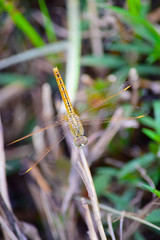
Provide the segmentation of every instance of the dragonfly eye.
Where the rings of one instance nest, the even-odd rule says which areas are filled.
[[[85,136],[80,136],[74,139],[74,145],[79,148],[84,148],[86,145],[88,141],[88,138]]]

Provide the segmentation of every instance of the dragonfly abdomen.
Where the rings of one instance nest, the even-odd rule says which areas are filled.
[[[74,113],[74,111],[69,97],[67,91],[65,87],[65,85],[63,81],[61,76],[57,67],[56,67],[52,69],[54,70],[53,71],[57,82],[58,87],[64,103],[66,108],[67,114],[69,115]]]

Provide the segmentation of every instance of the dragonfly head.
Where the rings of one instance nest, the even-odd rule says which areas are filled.
[[[86,145],[88,141],[88,138],[87,137],[83,135],[84,136],[79,136],[75,138],[74,139],[74,145],[79,148],[84,148]]]

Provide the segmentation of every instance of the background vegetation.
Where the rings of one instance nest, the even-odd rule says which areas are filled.
[[[88,145],[84,150],[93,178],[100,205],[102,220],[107,239],[132,239],[137,240],[160,239],[160,233],[159,183],[160,177],[160,4],[158,0],[128,0],[124,1],[82,0],[55,1],[43,0],[32,1],[8,0],[0,0],[0,50],[1,54],[0,67],[0,110],[2,121],[0,129],[0,222],[1,226],[0,239],[88,239],[86,220],[86,214],[81,202],[81,197],[88,199],[88,194],[77,172],[72,164],[79,156],[68,133],[65,134],[65,140],[61,143],[57,142],[56,148],[36,167],[28,173],[22,176],[17,174],[26,156],[37,159],[41,150],[47,147],[45,142],[49,143],[56,139],[57,134],[62,132],[63,126],[51,129],[45,136],[41,134],[4,148],[9,143],[33,131],[37,125],[43,127],[52,122],[55,117],[64,111],[52,71],[52,67],[58,66],[66,85],[71,99],[77,112],[93,108],[96,103],[125,87],[126,80],[132,84],[131,88],[125,91],[116,98],[104,102],[103,107],[92,113],[92,119],[97,115],[97,120],[108,118],[108,123],[90,121],[90,125],[84,130],[89,141]],[[122,110],[122,105],[128,114],[127,118],[122,117]],[[110,118],[112,113],[116,120]],[[138,119],[143,113],[145,117]],[[133,110],[133,106],[138,107]]]

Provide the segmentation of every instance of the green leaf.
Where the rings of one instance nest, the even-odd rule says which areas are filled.
[[[137,231],[136,233],[135,231],[134,238],[136,240],[145,240],[145,238]]]
[[[114,68],[120,67],[125,65],[127,63],[120,57],[116,56],[107,54],[108,55],[100,56],[102,57],[97,57],[93,55],[89,55],[85,56],[82,57],[81,62],[83,66],[103,66],[107,67]]]
[[[159,223],[160,221],[160,209],[156,209],[154,210],[147,216],[145,220],[146,220],[153,223]]]
[[[13,83],[17,83],[17,82],[27,87],[31,87],[36,84],[36,81],[33,76],[25,75],[25,76],[17,74],[11,73],[1,73],[0,76],[0,84],[5,85],[7,85]]]
[[[3,5],[5,12],[6,10],[12,19],[15,25],[28,37],[34,46],[39,47],[44,45],[44,43],[42,39],[36,31],[32,26],[26,19],[14,6],[11,2],[8,2],[4,5]]]
[[[129,11],[130,13],[136,16],[138,16],[140,11],[140,5],[141,7],[140,3],[140,0],[133,0],[135,1],[131,0],[127,0]]]
[[[129,65],[126,63],[127,64],[119,67],[120,66],[116,66],[120,68],[113,74],[115,74],[120,76],[124,76],[125,79],[128,75],[129,70],[132,68],[136,68],[137,71],[139,75],[144,76],[151,75],[156,76],[160,74],[160,68],[157,66],[153,66],[142,64],[144,65],[137,64],[139,65]]]
[[[149,186],[145,184],[142,184],[142,187],[147,190],[156,195],[156,196],[160,198],[160,191]]]
[[[148,21],[142,17],[140,16],[135,16],[130,13],[126,10],[118,7],[115,7],[109,6],[105,4],[100,4],[100,6],[102,6],[105,8],[112,10],[121,15],[126,22],[131,24],[133,28],[138,35],[152,43],[157,43],[157,45],[160,41],[160,37],[159,33],[155,30],[154,26]]]
[[[133,187],[138,187],[139,185],[140,180],[141,180],[138,176],[138,174],[132,173],[127,173],[123,178],[119,180],[120,183],[124,185],[124,184],[130,187],[132,186]]]
[[[149,151],[150,151],[156,155],[157,154],[159,149],[158,144],[154,142],[150,142],[149,145]]]
[[[159,66],[155,66],[147,64],[144,64],[142,65],[139,64],[136,66],[135,67],[140,75],[141,75],[145,76],[149,74],[150,75],[159,75],[160,73],[160,68]]]
[[[105,190],[110,183],[112,177],[116,175],[117,171],[116,169],[103,167],[104,168],[98,168],[98,172],[97,170],[95,177],[94,178],[94,183],[96,191],[98,196],[101,195],[105,195],[103,194],[107,191]]]
[[[140,14],[139,15],[143,18],[147,18],[147,14],[148,14],[151,7],[151,3],[150,0],[144,0],[146,1],[141,1],[141,5]]]
[[[56,41],[56,37],[53,25],[52,20],[50,16],[46,5],[45,0],[38,0],[42,15],[44,23],[44,25],[47,37],[48,37],[48,41],[51,42]]]
[[[98,196],[103,195],[106,190],[105,190],[108,184],[109,183],[104,175],[96,175],[98,176],[94,177],[94,183],[97,195]]]
[[[159,184],[160,176],[160,169],[159,166],[158,168],[156,164],[153,168],[148,170],[148,173],[150,177],[156,186]]]
[[[106,176],[104,177],[111,176],[115,176],[117,174],[118,170],[114,168],[108,167],[101,167],[99,168],[98,168],[96,173],[98,174],[102,174]]]
[[[7,176],[10,175],[17,174],[17,173],[21,166],[20,161],[20,159],[12,159],[12,161],[7,161],[6,172],[7,172]]]
[[[105,197],[109,199],[112,204],[115,204],[113,205],[117,208],[115,209],[122,210],[126,209],[127,204],[126,206],[126,201],[124,201],[122,197],[114,193],[110,193],[108,192],[104,194]]]
[[[137,41],[135,40],[134,42],[125,44],[121,43],[113,43],[109,49],[110,50],[112,50],[122,52],[136,52],[142,54],[148,54],[152,53],[153,49],[153,48],[150,44],[150,46],[142,41]]]
[[[159,59],[160,59],[160,47],[158,43],[157,42],[152,50],[152,54],[151,52],[147,59],[147,62],[151,64],[152,63]]]
[[[149,116],[145,116],[144,118],[139,119],[140,122],[145,125],[149,127],[154,129],[155,127],[155,123],[154,119]]]
[[[155,161],[155,155],[151,153],[149,153],[134,159],[129,162],[119,171],[118,176],[120,178],[124,178],[127,174],[135,171],[138,166],[145,167],[145,168],[149,166],[149,165]]]
[[[160,101],[158,100],[156,101],[154,101],[153,104],[154,111],[155,121],[155,128],[156,132],[160,135]]]
[[[142,132],[154,141],[157,141],[155,142],[160,143],[160,135],[155,132],[154,131],[149,129],[144,128],[143,127]]]
[[[134,190],[130,188],[129,190],[125,191],[123,195],[121,196],[120,196],[117,194],[108,192],[104,194],[113,204],[114,202],[114,204],[116,208],[116,209],[121,210],[122,210],[126,209],[128,205],[127,205],[130,200],[132,199],[135,192]]]

